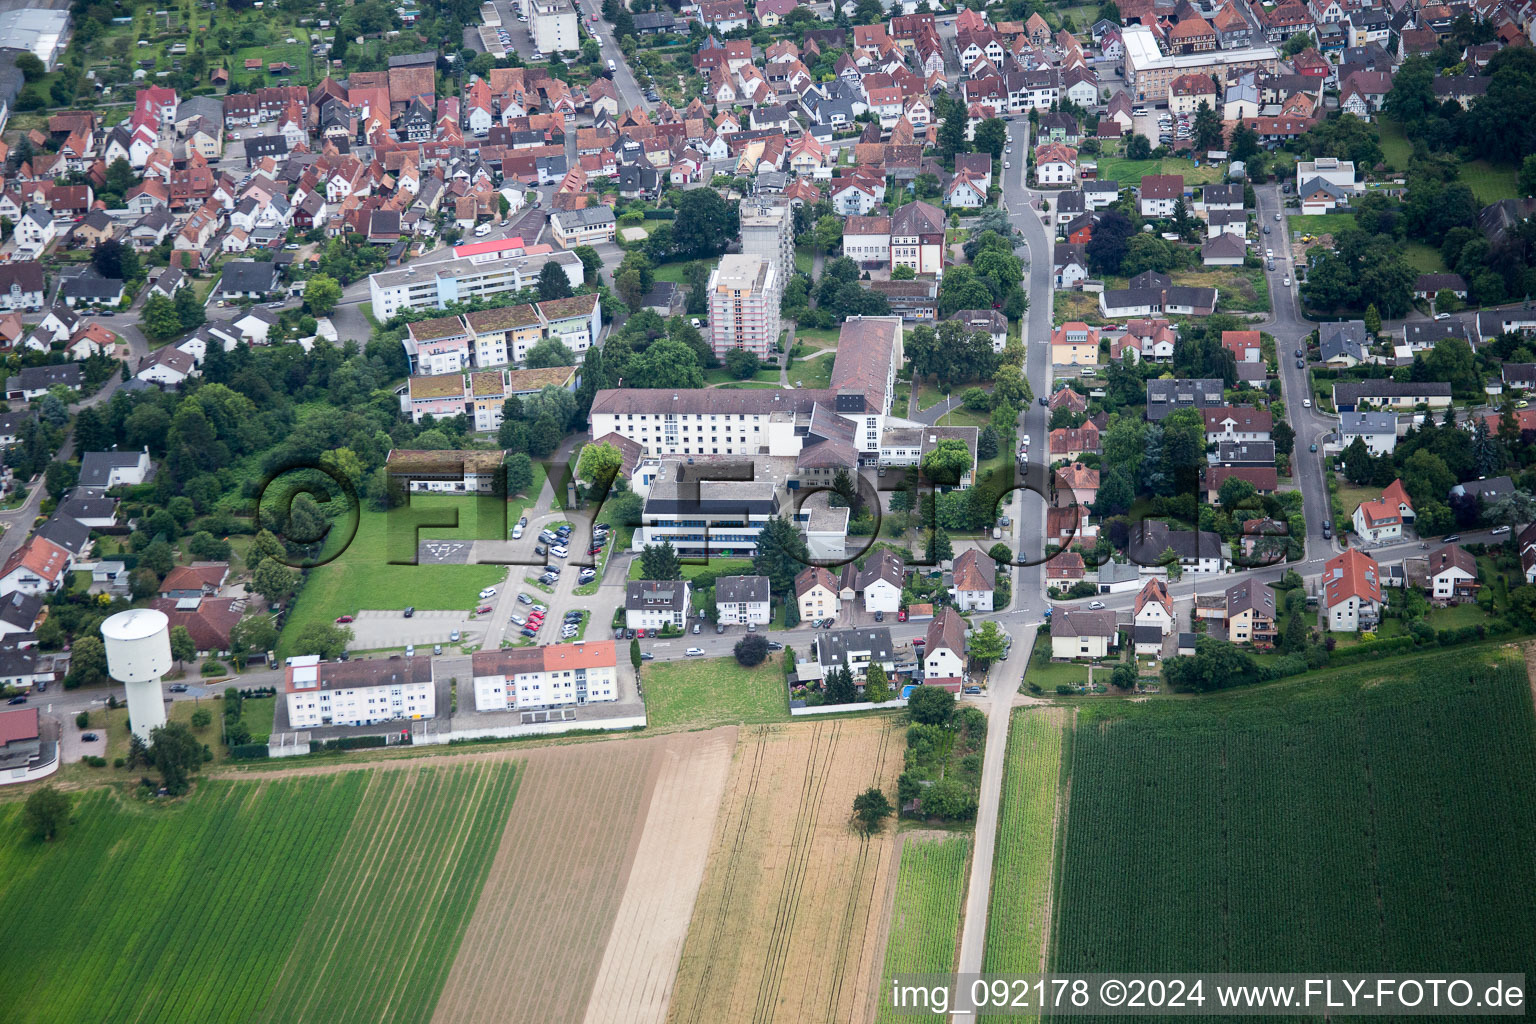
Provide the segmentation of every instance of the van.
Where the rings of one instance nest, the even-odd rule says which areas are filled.
[[[492,230],[492,226],[489,222],[478,225],[474,230],[475,237],[483,237],[489,234]]]
[[[610,73],[616,72],[616,65],[614,60],[610,59],[606,61],[607,65],[607,68]]]

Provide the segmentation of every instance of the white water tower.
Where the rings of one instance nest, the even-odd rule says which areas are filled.
[[[156,609],[140,608],[117,613],[103,622],[101,630],[105,645],[110,677],[125,685],[132,732],[148,744],[152,729],[165,725],[166,719],[160,681],[172,666],[168,616]]]

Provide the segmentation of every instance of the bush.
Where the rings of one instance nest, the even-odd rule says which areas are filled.
[[[735,644],[734,651],[735,658],[743,667],[754,667],[762,663],[768,656],[768,643],[765,637],[757,633],[750,633]]]
[[[1057,694],[1062,695],[1070,695],[1076,691],[1069,684],[1057,684],[1056,689]]]
[[[200,669],[200,673],[204,676],[223,675],[228,673],[227,667],[221,662],[216,659],[210,658],[203,663]]]
[[[89,726],[89,713],[86,711],[80,711],[75,717],[75,722],[78,728],[85,729]]]
[[[234,759],[248,760],[259,759],[266,759],[269,755],[268,746],[264,743],[247,743],[234,746],[230,748],[230,756]]]
[[[369,735],[371,736],[343,737],[324,741],[323,750],[342,750],[380,748],[387,746],[387,737],[382,735]]]
[[[114,768],[120,769],[125,767],[126,763],[125,758],[119,757],[114,759],[113,764]]]
[[[86,764],[92,767],[103,768],[107,767],[108,763],[106,757],[91,755],[87,755],[82,759]]]

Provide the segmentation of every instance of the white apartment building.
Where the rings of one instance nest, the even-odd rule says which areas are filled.
[[[778,273],[774,260],[758,255],[725,255],[711,275],[708,284],[711,345],[716,355],[722,358],[733,349],[744,349],[762,359],[776,350],[781,328]]]
[[[543,54],[580,51],[577,15],[570,0],[536,0],[531,6],[531,31],[535,46]]]
[[[535,303],[478,310],[460,316],[442,317],[410,323],[401,342],[414,375],[436,375],[456,373],[473,367],[482,369],[526,362],[528,351],[547,337],[559,340],[572,354],[581,356],[597,341],[602,329],[601,304],[594,293]]]
[[[715,598],[717,622],[728,625],[768,624],[770,619],[770,587],[768,578],[763,576],[732,576],[717,578],[715,586]]]
[[[617,700],[618,688],[615,644],[610,640],[480,651],[471,656],[476,711],[484,712],[586,705],[592,702]]]
[[[780,292],[794,269],[793,213],[787,201],[756,198],[743,200],[740,210],[740,229],[743,255],[764,257],[773,263]]]
[[[284,690],[291,728],[304,729],[335,725],[366,725],[433,718],[435,714],[435,687],[431,657],[419,656],[401,659],[322,662],[317,655],[291,658],[285,670]]]
[[[653,630],[669,626],[682,629],[689,615],[691,596],[691,586],[687,581],[679,580],[652,581],[636,580],[627,583],[625,608],[627,628]]]
[[[555,252],[524,255],[521,245],[444,261],[417,263],[371,275],[369,281],[371,307],[376,319],[385,320],[406,309],[432,307],[443,308],[452,303],[535,287],[545,264],[553,261],[564,270],[573,288],[582,286],[585,268],[573,252]],[[476,246],[460,246],[454,251],[461,252]]]

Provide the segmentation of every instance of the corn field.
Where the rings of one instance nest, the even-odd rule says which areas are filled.
[[[888,982],[893,975],[904,973],[942,973],[954,970],[972,841],[966,836],[943,837],[907,835],[902,842],[893,911],[888,937],[882,978]],[[942,1014],[928,1017],[894,1014],[883,999],[877,1019],[881,1024],[925,1020],[943,1022]]]
[[[1381,665],[1340,676],[1327,691],[1274,691],[1233,702],[1164,702],[1154,710],[1126,704],[1120,714],[1080,720],[1072,738],[1069,762],[1071,796],[1054,910],[1050,964],[1057,971],[1529,971],[1536,963],[1536,728],[1524,665],[1486,652],[1473,660],[1419,659],[1397,675],[1383,677]]]

